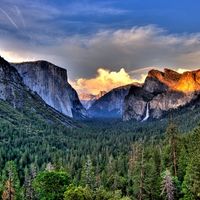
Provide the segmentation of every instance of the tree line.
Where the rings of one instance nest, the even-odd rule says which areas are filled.
[[[24,129],[14,129],[12,126],[3,124],[0,130],[1,143],[0,148],[0,167],[1,171],[0,188],[0,195],[3,200],[35,200],[39,199],[44,200],[58,200],[62,199],[67,200],[127,200],[131,199],[144,200],[162,200],[166,199],[171,200],[179,199],[186,200],[200,200],[200,127],[195,128],[194,130],[186,134],[182,133],[172,119],[168,124],[164,134],[155,131],[149,130],[148,134],[141,134],[138,130],[109,128],[104,126],[97,129],[92,126],[79,130],[67,130],[61,127],[33,127],[29,126]]]

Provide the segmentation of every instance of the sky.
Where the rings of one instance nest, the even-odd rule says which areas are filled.
[[[168,67],[181,72],[185,70],[189,70],[199,68],[200,64],[200,0],[86,0],[0,0],[0,55],[11,62],[19,62],[31,60],[47,60],[59,66],[67,69],[70,82],[80,93],[91,93],[96,94],[101,90],[109,90],[115,87],[128,84],[134,82],[144,82],[145,76],[150,69],[155,68],[161,69]]]

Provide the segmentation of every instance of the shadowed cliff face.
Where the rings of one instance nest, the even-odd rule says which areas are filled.
[[[122,118],[122,110],[125,96],[127,95],[131,86],[132,85],[126,85],[128,86],[124,86],[117,88],[116,88],[107,93],[100,98],[95,101],[89,109],[88,112],[90,116],[90,117],[99,118]]]
[[[66,117],[55,110],[46,104],[37,94],[33,92],[24,84],[22,79],[16,69],[12,66],[6,61],[2,58],[0,56],[0,100],[7,101],[10,105],[18,110],[31,115],[34,114],[43,119],[49,123],[61,123],[68,126],[74,126],[72,121],[70,118]]]
[[[24,83],[33,91],[37,93],[46,103],[60,112],[67,116],[77,118],[82,118],[86,117],[86,112],[84,108],[80,102],[77,94],[75,90],[71,86],[68,82],[67,71],[48,62],[44,61],[38,61],[34,62],[28,62],[16,64],[13,64],[23,79]]]
[[[149,118],[156,118],[156,119],[160,118],[167,112],[187,105],[191,102],[197,98],[200,93],[200,70],[193,71],[189,72],[185,72],[181,74],[169,69],[165,69],[163,73],[157,70],[152,70],[149,72],[144,84],[141,88],[136,87],[132,87],[129,92],[129,93],[125,99],[124,106],[123,116],[123,120],[127,120],[134,119],[138,121],[142,121],[145,117],[146,113],[147,104],[149,104]]]
[[[17,71],[14,67],[10,66],[10,64],[2,58],[0,56],[0,99],[7,101],[14,107],[20,108],[23,107],[24,101],[23,103],[24,98],[23,97],[25,94],[26,93],[25,88],[22,83],[22,80]]]

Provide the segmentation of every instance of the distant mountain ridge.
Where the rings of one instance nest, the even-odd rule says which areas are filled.
[[[79,95],[81,102],[83,105],[87,110],[91,107],[93,103],[106,94],[106,91],[100,91],[99,94],[95,95],[91,94],[81,94]]]
[[[128,93],[132,85],[125,85],[127,86],[122,86],[113,89],[104,95],[100,98],[96,100],[88,110],[88,113],[90,117],[99,118],[121,118],[122,116],[122,112],[124,100],[125,97]]]

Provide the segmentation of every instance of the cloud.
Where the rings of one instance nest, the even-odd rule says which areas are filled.
[[[127,10],[119,9],[120,8],[115,8],[109,5],[109,3],[101,2],[78,2],[80,3],[75,3],[69,4],[65,9],[68,11],[64,14],[67,15],[120,15],[124,14],[128,12]]]
[[[17,57],[22,58],[46,59],[60,66],[68,69],[70,79],[84,78],[87,79],[93,77],[96,72],[99,68],[101,66],[112,71],[119,71],[122,67],[126,69],[126,72],[130,73],[135,70],[139,70],[135,78],[140,80],[140,75],[147,73],[140,72],[140,68],[145,68],[147,72],[150,66],[162,68],[167,67],[173,68],[196,69],[200,64],[200,33],[190,34],[171,34],[162,28],[152,25],[138,27],[137,26],[130,29],[108,30],[101,30],[96,33],[87,35],[79,35],[64,36],[61,38],[54,37],[45,33],[32,33],[33,38],[37,38],[38,43],[33,43],[34,39],[29,42],[17,39],[8,34],[2,34],[2,37],[0,38],[1,48],[4,52],[13,52]],[[51,41],[46,43],[42,41]]]
[[[181,74],[187,71],[191,71],[189,70],[191,69],[180,68],[176,69],[177,72]]]
[[[77,90],[79,94],[91,94],[95,95],[99,94],[100,91],[107,91],[107,92],[114,88],[125,85],[130,84],[136,82],[143,82],[144,80],[144,76],[141,76],[141,79],[139,80],[134,79],[126,72],[124,68],[121,68],[118,72],[114,71],[110,71],[107,69],[99,68],[97,71],[97,75],[93,78],[87,79],[81,78],[75,81],[72,81],[71,83],[76,90]]]
[[[6,17],[11,24],[17,29],[18,29],[18,27],[16,23],[15,23],[13,19],[4,9],[0,8],[0,10]]]
[[[128,72],[136,69],[151,66],[159,67],[192,68],[200,65],[200,34],[169,34],[164,30],[155,26],[150,25],[143,27],[134,27],[131,29],[112,31],[101,31],[96,34],[87,37],[81,36],[68,37],[63,41],[62,45],[52,50],[58,54],[68,62],[78,72],[78,75],[89,76],[95,73],[99,66],[104,66],[112,70],[118,70],[123,66]]]

